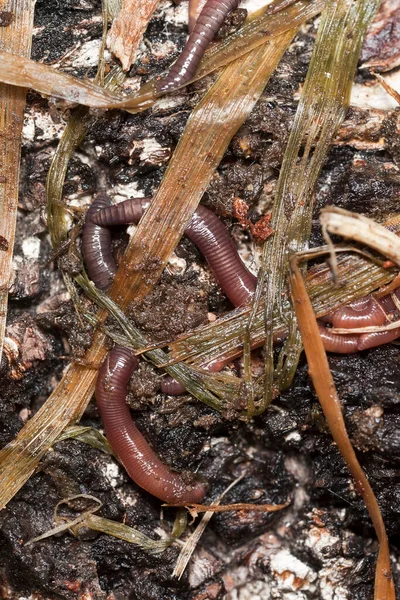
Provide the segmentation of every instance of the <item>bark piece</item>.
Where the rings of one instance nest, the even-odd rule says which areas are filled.
[[[383,72],[391,70],[400,65],[400,6],[398,0],[384,0],[380,7],[365,39],[363,46],[361,57],[361,61],[364,67],[374,68]]]

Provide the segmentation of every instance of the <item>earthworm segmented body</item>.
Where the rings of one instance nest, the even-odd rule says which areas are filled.
[[[186,393],[186,389],[183,384],[176,380],[171,376],[167,376],[161,381],[160,386],[161,392],[167,395],[174,396],[181,395]]]
[[[400,336],[400,328],[380,332],[361,334],[353,334],[345,335],[332,333],[330,329],[329,329],[321,325],[319,327],[320,334],[324,344],[325,350],[328,352],[344,354],[353,353],[372,348],[394,341]]]
[[[100,289],[104,291],[110,286],[115,276],[117,269],[111,250],[111,234],[109,230],[94,223],[93,216],[100,210],[110,205],[110,199],[107,194],[99,193],[87,212],[82,233],[82,251],[90,279],[95,282],[96,286]]]
[[[198,17],[205,3],[204,0],[189,0],[188,11],[188,25],[189,35],[192,33]]]
[[[207,0],[205,5],[195,23],[188,39],[181,54],[170,70],[166,77],[159,81],[157,85],[158,91],[163,92],[171,91],[189,81],[195,73],[198,66],[208,46],[220,28],[226,17],[230,12],[238,7],[240,0]]]
[[[255,291],[257,279],[253,274],[248,271],[239,256],[226,227],[214,213],[203,206],[199,206],[195,212],[184,233],[200,250],[215,274],[217,279],[225,293],[235,307],[246,305],[251,301]],[[148,199],[135,198],[113,205],[96,212],[92,217],[94,223],[105,228],[114,225],[119,225],[138,222],[149,204]]]
[[[197,481],[190,485],[186,484],[179,473],[172,472],[157,456],[134,423],[131,417],[129,408],[126,402],[127,385],[132,374],[138,366],[138,359],[127,349],[116,345],[108,354],[100,369],[96,385],[96,397],[97,403],[108,440],[112,449],[119,458],[129,475],[139,486],[158,498],[169,503],[180,503],[185,504],[202,502],[206,492],[205,484]]]
[[[174,396],[184,394],[187,392],[185,386],[170,376],[167,376],[161,380],[160,386],[161,392],[165,394]],[[224,359],[219,360],[215,360],[208,364],[205,368],[209,373],[216,373],[221,371],[231,361],[230,357],[228,360]]]
[[[369,296],[359,299],[338,309],[332,313],[324,317],[324,321],[328,321],[336,328],[340,328],[353,329],[363,327],[379,326],[391,322],[388,318],[388,314],[396,312],[397,307],[389,295],[379,299]],[[327,328],[320,324],[319,329],[325,348],[329,352],[342,353],[352,353],[368,349],[391,342],[400,336],[400,328],[384,331],[369,333],[362,333],[345,335],[333,333]]]
[[[387,316],[380,302],[371,296],[367,296],[358,299],[347,305],[342,306],[331,314],[330,321],[333,327],[338,328],[351,328],[383,325],[387,321]]]

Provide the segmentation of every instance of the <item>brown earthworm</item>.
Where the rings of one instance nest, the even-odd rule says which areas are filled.
[[[218,217],[211,211],[203,206],[199,206],[193,215],[191,220],[187,226],[184,233],[200,250],[215,274],[217,279],[225,293],[235,307],[246,305],[250,302],[254,294],[257,278],[245,266],[239,256],[226,227]],[[94,223],[105,228],[114,225],[119,225],[138,222],[149,203],[148,199],[134,198],[103,209],[92,215]]]
[[[357,350],[359,351],[368,349],[376,347],[385,344],[389,343],[397,339],[400,335],[400,327],[395,329],[386,331],[375,332],[373,333],[361,334],[360,337]]]
[[[100,192],[86,213],[85,221],[82,233],[82,252],[87,268],[89,276],[99,289],[106,290],[111,284],[117,271],[117,267],[112,254],[111,247],[111,234],[109,230],[94,223],[92,218],[98,211],[110,205],[110,199],[108,195]]]
[[[189,0],[188,15],[188,23],[189,35],[192,33],[198,17],[201,11],[204,6],[205,2],[204,0]]]
[[[168,74],[162,79],[157,84],[158,91],[165,92],[171,91],[178,87],[183,85],[191,79],[195,72],[208,46],[220,28],[226,17],[231,11],[236,9],[241,0],[207,0],[200,14],[197,19],[181,54],[171,68]]]
[[[359,327],[376,326],[383,325],[387,320],[387,316],[380,302],[371,296],[366,296],[341,307],[335,311],[330,316],[330,321],[333,327],[338,328],[347,328],[349,329]]]
[[[325,316],[323,320],[329,322],[336,328],[354,329],[364,327],[379,326],[390,322],[388,319],[388,312],[395,312],[397,308],[390,295],[377,299],[369,295],[344,306]],[[319,329],[325,348],[328,352],[341,353],[352,353],[368,349],[391,342],[400,336],[400,328],[386,331],[382,331],[370,333],[338,334],[325,327],[320,324]]]
[[[100,369],[96,385],[96,399],[108,441],[112,449],[118,457],[129,475],[139,486],[158,498],[166,502],[175,504],[202,503],[206,492],[206,487],[204,483],[196,481],[191,485],[186,484],[179,473],[172,472],[157,456],[134,423],[131,417],[129,408],[126,402],[127,385],[132,374],[138,366],[138,359],[127,349],[116,345],[108,354]]]

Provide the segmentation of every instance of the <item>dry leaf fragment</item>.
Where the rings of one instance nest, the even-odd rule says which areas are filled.
[[[107,45],[110,50],[121,62],[123,70],[127,71],[135,60],[137,49],[151,17],[157,5],[157,0],[123,0],[121,10],[114,20],[107,38]]]

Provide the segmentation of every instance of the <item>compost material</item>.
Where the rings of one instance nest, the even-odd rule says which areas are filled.
[[[127,524],[155,539],[171,532],[176,509],[160,509],[160,502],[136,486],[112,456],[75,439],[59,442],[47,453],[39,469],[0,514],[0,596],[6,600],[29,597],[41,600],[266,600],[372,600],[377,545],[366,510],[328,430],[302,358],[294,382],[263,415],[248,423],[226,418],[187,395],[172,399],[159,393],[160,372],[143,362],[131,381],[128,398],[137,425],[163,461],[176,471],[200,471],[209,484],[209,498],[216,498],[237,476],[245,476],[223,499],[227,503],[291,504],[278,513],[232,512],[214,514],[181,581],[171,577],[180,548],[177,544],[155,556],[138,546],[83,528],[74,536],[68,531],[25,547],[25,542],[52,528],[54,507],[62,498],[88,493],[102,501],[100,516]],[[92,329],[77,317],[52,256],[44,217],[45,177],[69,110],[30,92],[25,118],[20,205],[4,357],[0,367],[0,445],[5,446],[48,397],[68,360],[80,358],[91,343]],[[391,2],[383,2],[380,25],[374,25],[366,40],[356,78],[357,97],[332,147],[317,186],[312,245],[322,242],[318,218],[320,208],[329,203],[382,220],[399,209],[400,193],[398,126],[399,112],[391,99],[378,108],[360,100],[362,89],[377,86],[364,64],[386,69],[399,61],[386,42],[388,30],[398,40],[398,18]],[[80,214],[101,189],[121,200],[134,196],[153,196],[191,111],[210,81],[200,81],[167,100],[159,100],[150,111],[137,115],[112,111],[101,114],[69,165],[63,199]],[[300,88],[306,74],[316,31],[316,22],[303,27],[284,57],[251,116],[232,141],[203,199],[225,220],[245,262],[254,270],[248,230],[240,228],[232,216],[235,198],[247,202],[250,220],[256,221],[270,207]],[[329,360],[353,444],[378,499],[390,538],[396,588],[400,588],[400,350],[394,343],[350,356],[331,355]],[[129,315],[152,341],[164,341],[224,314],[230,306],[193,243],[183,239],[158,285],[142,303],[131,305]],[[96,0],[37,0],[33,58],[82,77],[95,75],[101,32],[101,2]],[[186,30],[180,15],[181,7],[165,0],[158,5],[130,73],[132,86],[165,70],[183,46]],[[102,428],[95,403],[89,405],[80,424]],[[116,258],[127,244],[124,230],[115,230],[114,251]],[[244,371],[240,358],[228,367],[239,376]]]

